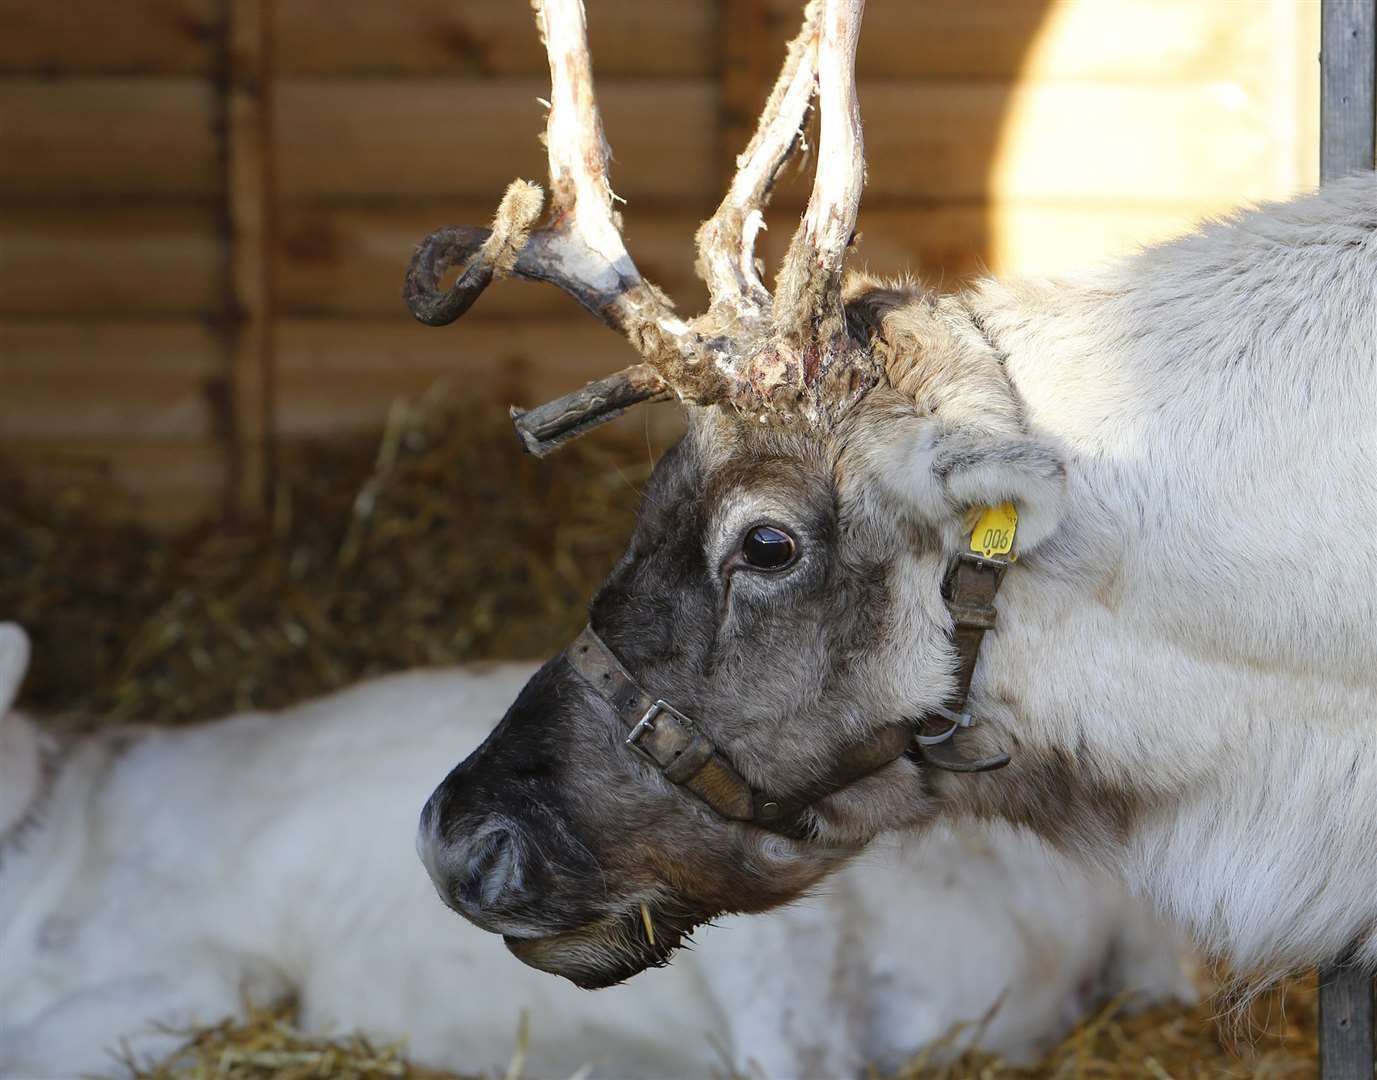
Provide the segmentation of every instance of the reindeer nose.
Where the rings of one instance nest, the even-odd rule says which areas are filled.
[[[492,912],[505,906],[504,902],[519,899],[521,874],[517,841],[509,830],[499,828],[482,834],[462,851],[456,861],[456,871],[450,883],[450,893],[454,906],[464,913],[471,911]]]
[[[423,810],[417,842],[418,851],[437,891],[446,904],[472,922],[487,929],[500,929],[493,922],[528,900],[525,884],[532,854],[515,829],[504,822],[492,821],[481,823],[464,835],[446,839],[438,825],[439,815],[431,803]]]

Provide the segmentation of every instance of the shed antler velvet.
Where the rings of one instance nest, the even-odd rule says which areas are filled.
[[[545,224],[532,229],[544,201],[538,186],[519,179],[510,186],[490,229],[448,227],[435,231],[420,244],[408,269],[404,296],[418,320],[444,326],[463,315],[492,281],[508,275],[555,284],[628,340],[644,361],[531,411],[512,409],[517,430],[528,449],[541,455],[639,402],[676,397],[694,405],[722,404],[772,423],[829,423],[878,380],[869,352],[853,344],[842,309],[841,278],[865,176],[853,64],[864,0],[811,0],[750,143],[737,160],[737,171],[717,211],[697,232],[697,270],[709,289],[709,309],[692,319],[681,319],[661,290],[641,276],[625,246],[608,173],[609,153],[595,99],[582,0],[538,0],[534,9],[551,67],[551,94],[546,133],[551,194]],[[817,172],[809,203],[781,265],[773,297],[765,286],[755,248],[765,208],[781,171],[798,147],[814,94],[819,99],[820,137]],[[439,280],[452,267],[461,267],[456,283],[442,291]]]

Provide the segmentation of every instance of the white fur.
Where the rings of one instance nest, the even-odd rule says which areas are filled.
[[[698,948],[620,988],[592,993],[521,965],[500,942],[443,908],[411,847],[421,796],[480,740],[532,670],[515,664],[489,670],[416,673],[381,679],[278,715],[248,714],[192,729],[120,731],[79,742],[37,826],[17,847],[0,834],[0,1076],[32,1078],[117,1073],[107,1051],[123,1039],[140,1059],[168,1052],[177,1041],[151,1025],[211,1022],[239,1011],[242,992],[264,1002],[295,992],[308,1030],[364,1028],[384,1040],[406,1037],[420,1062],[472,1071],[503,1068],[512,1053],[519,1013],[530,1014],[532,1075],[565,1076],[589,1062],[600,1076],[703,1076],[728,1061],[774,1078],[857,1074],[864,1062],[896,1063],[958,1022],[991,1017],[980,1041],[991,1048],[1026,1058],[1056,1038],[1100,997],[1133,987],[1151,998],[1188,993],[1175,940],[1105,878],[1087,876],[1027,837],[1003,830],[935,835],[905,850],[870,857],[840,875],[825,893],[767,920],[735,920],[700,932]],[[0,721],[7,728],[32,726],[13,712]]]
[[[30,644],[24,629],[13,623],[0,623],[0,713],[8,712],[17,695],[27,670],[30,658]]]
[[[15,828],[36,795],[41,781],[40,740],[28,724],[5,723],[3,717],[9,712],[21,685],[29,663],[30,651],[29,641],[22,628],[12,623],[0,623],[0,836]]]
[[[1241,215],[1082,278],[1042,283],[986,283],[965,298],[997,345],[1025,410],[1028,435],[1060,450],[1068,469],[1059,523],[1005,578],[998,631],[986,641],[972,699],[992,723],[1013,731],[1028,754],[1049,750],[1072,756],[1088,776],[1132,792],[1150,807],[1123,844],[1109,838],[1092,856],[1121,866],[1135,886],[1241,967],[1278,970],[1325,960],[1357,939],[1363,959],[1377,965],[1377,271],[1377,179],[1365,173],[1307,197]],[[916,685],[941,679],[924,645],[905,659]],[[1011,475],[1007,495],[1039,500]],[[942,556],[919,574],[931,590]],[[919,440],[912,453],[916,470],[929,445]]]

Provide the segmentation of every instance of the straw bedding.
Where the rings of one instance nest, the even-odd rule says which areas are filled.
[[[583,606],[625,542],[654,451],[643,434],[628,430],[584,439],[544,463],[525,458],[496,410],[475,413],[436,393],[414,404],[397,403],[382,437],[292,449],[287,456],[272,515],[260,522],[205,527],[168,540],[117,521],[114,507],[93,493],[36,494],[0,473],[0,615],[23,622],[34,637],[36,658],[23,703],[72,728],[125,721],[186,723],[251,706],[278,707],[381,671],[486,658],[545,656],[575,635],[583,620]],[[1115,1005],[1087,1021],[1034,1070],[1017,1070],[972,1053],[945,1067],[920,1054],[900,1078],[1107,1078],[1291,1077],[1314,1074],[1314,983],[1302,982],[1263,996],[1251,1007],[1239,1047],[1235,1021],[1220,1019],[1218,1001],[1129,1015]],[[253,1012],[248,1022],[189,1032],[185,1050],[142,1076],[144,1080],[288,1080],[393,1077],[438,1080],[453,1076],[409,1065],[401,1048],[374,1046],[355,1036],[322,1041],[294,1030],[289,1010]],[[519,1052],[509,1074],[520,1074]]]
[[[475,413],[444,399],[396,404],[382,437],[291,450],[270,518],[260,523],[207,527],[170,540],[103,520],[110,507],[72,496],[43,500],[0,478],[0,612],[25,624],[34,639],[34,668],[25,690],[27,704],[77,725],[126,721],[181,723],[249,707],[279,707],[380,672],[478,659],[543,657],[574,637],[584,621],[582,609],[625,542],[652,459],[643,435],[583,440],[545,464],[523,455],[504,418]]]

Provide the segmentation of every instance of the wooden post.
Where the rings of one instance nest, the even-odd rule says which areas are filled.
[[[1374,1073],[1374,1003],[1372,977],[1365,969],[1340,963],[1321,967],[1319,974],[1319,1067],[1322,1080],[1372,1080]]]
[[[1323,0],[1321,12],[1321,183],[1373,167],[1377,126],[1377,0]],[[1336,963],[1319,968],[1319,1069],[1321,1080],[1374,1080],[1374,996],[1371,975],[1362,968]]]
[[[227,509],[233,514],[256,514],[265,509],[271,488],[272,415],[275,330],[272,262],[275,219],[275,195],[272,78],[273,0],[227,0],[228,42],[226,93],[226,197],[228,212],[229,275],[230,297],[228,316],[230,350],[228,451],[230,455],[230,489]]]
[[[1374,135],[1377,115],[1377,0],[1323,0],[1321,14],[1321,147],[1320,170],[1322,183],[1374,165]]]

